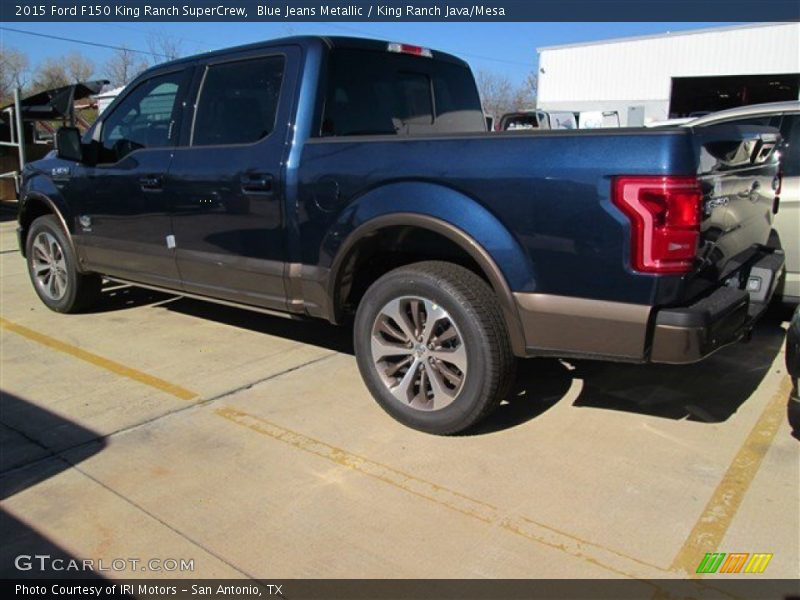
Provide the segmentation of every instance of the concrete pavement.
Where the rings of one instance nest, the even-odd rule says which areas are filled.
[[[369,396],[358,375],[348,331],[317,322],[295,322],[127,287],[109,288],[99,312],[64,316],[48,311],[34,295],[21,257],[14,249],[13,220],[0,224],[1,445],[0,504],[12,533],[3,544],[0,559],[3,576],[15,576],[13,557],[47,543],[74,557],[109,560],[121,557],[194,559],[194,572],[122,571],[116,577],[161,576],[309,578],[345,577],[470,578],[662,578],[691,574],[706,552],[772,552],[765,577],[800,577],[800,446],[784,420],[789,381],[783,365],[783,322],[773,314],[757,329],[752,342],[727,348],[700,364],[682,367],[543,360],[524,361],[510,398],[482,428],[462,437],[438,438],[407,429],[386,416]]]

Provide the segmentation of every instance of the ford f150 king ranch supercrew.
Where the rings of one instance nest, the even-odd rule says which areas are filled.
[[[637,362],[691,363],[746,335],[772,295],[783,266],[783,254],[771,229],[777,179],[777,131],[765,127],[729,127],[487,133],[477,89],[468,66],[454,56],[402,44],[344,38],[302,37],[271,41],[177,60],[148,70],[128,86],[81,139],[76,129],[62,128],[57,135],[57,154],[27,165],[18,216],[20,242],[36,292],[47,306],[63,313],[87,308],[98,296],[103,278],[266,311],[345,323],[353,315],[356,361],[368,388],[385,410],[408,426],[440,434],[460,432],[486,415],[508,393],[517,357],[562,356]]]

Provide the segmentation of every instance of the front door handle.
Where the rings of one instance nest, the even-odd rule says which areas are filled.
[[[249,193],[268,194],[272,192],[273,186],[273,179],[270,174],[262,173],[245,173],[240,177],[241,188],[244,193]]]
[[[139,183],[142,190],[147,191],[158,191],[162,189],[163,185],[163,177],[160,175],[147,175],[139,178]]]

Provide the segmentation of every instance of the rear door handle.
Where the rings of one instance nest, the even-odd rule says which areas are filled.
[[[162,189],[163,185],[163,177],[160,175],[147,175],[139,178],[139,183],[142,190],[149,191],[157,191]]]
[[[240,177],[241,188],[243,192],[248,193],[268,194],[272,192],[273,179],[271,175],[264,173],[245,173]]]

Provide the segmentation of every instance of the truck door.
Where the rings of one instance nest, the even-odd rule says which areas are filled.
[[[172,217],[177,263],[184,291],[263,307],[285,309],[286,295],[283,278],[286,261],[286,241],[282,171],[300,51],[294,47],[262,49],[217,57],[200,65],[194,86],[194,109],[183,121],[189,123],[185,145],[175,151],[165,186],[173,201]]]
[[[781,149],[782,175],[783,175],[779,209],[775,219],[775,227],[779,234],[786,254],[786,273],[783,293],[785,298],[800,299],[800,134],[800,113],[786,113],[782,118],[781,131],[783,142]]]
[[[77,215],[76,238],[82,258],[89,269],[139,282],[175,288],[180,284],[173,251],[170,247],[171,233],[168,196],[164,192],[163,185],[178,134],[183,96],[188,89],[191,78],[191,68],[186,66],[156,73],[131,89],[104,114],[93,132],[97,154],[95,165],[79,165],[64,192]]]

